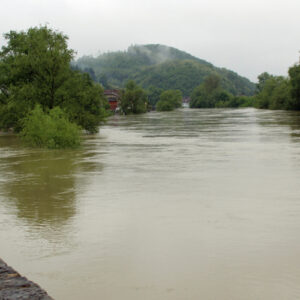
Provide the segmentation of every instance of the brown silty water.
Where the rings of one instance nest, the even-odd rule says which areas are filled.
[[[39,284],[55,299],[144,299],[158,300],[195,299],[249,300],[266,299],[300,299],[300,114],[291,112],[244,109],[213,109],[201,110],[182,109],[169,113],[150,113],[138,116],[113,116],[97,135],[86,137],[82,148],[78,150],[59,150],[55,151],[26,149],[11,135],[0,135],[0,256],[21,273]]]

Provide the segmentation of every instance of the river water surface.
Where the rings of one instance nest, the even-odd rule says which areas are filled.
[[[226,109],[200,110],[183,109],[170,113],[150,113],[138,116],[113,116],[97,135],[86,137],[82,149],[61,151],[33,150],[23,148],[13,136],[0,135],[0,257],[24,275],[40,284],[55,299],[153,300],[212,299],[231,300],[300,299],[300,117],[299,113],[248,109]]]

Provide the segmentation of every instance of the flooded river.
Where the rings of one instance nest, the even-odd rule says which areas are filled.
[[[294,112],[272,111],[249,109],[226,109],[200,110],[182,109],[171,113],[150,113],[138,116],[113,116],[97,135],[86,137],[82,149],[56,151],[24,149],[13,136],[0,136],[0,257],[24,275],[40,284],[54,299],[156,300],[209,299],[233,300],[300,299],[300,114]]]

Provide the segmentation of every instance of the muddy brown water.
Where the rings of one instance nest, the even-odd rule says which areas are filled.
[[[0,256],[22,274],[41,285],[55,299],[163,300],[200,299],[250,300],[267,299],[300,299],[300,114],[294,112],[235,109],[196,110],[183,109],[170,113],[150,113],[139,116],[113,116],[97,135],[86,137],[82,149],[53,151],[25,149],[12,135],[0,135]]]

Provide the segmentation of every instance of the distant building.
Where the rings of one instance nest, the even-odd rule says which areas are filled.
[[[182,106],[185,107],[189,107],[190,99],[190,97],[184,97],[182,100]]]
[[[182,100],[183,103],[185,103],[189,104],[190,102],[190,97],[184,97]]]
[[[109,103],[110,107],[110,108],[112,111],[116,111],[118,107],[120,99],[121,91],[116,89],[109,89],[111,90],[106,90],[104,91],[104,95],[107,99]]]

